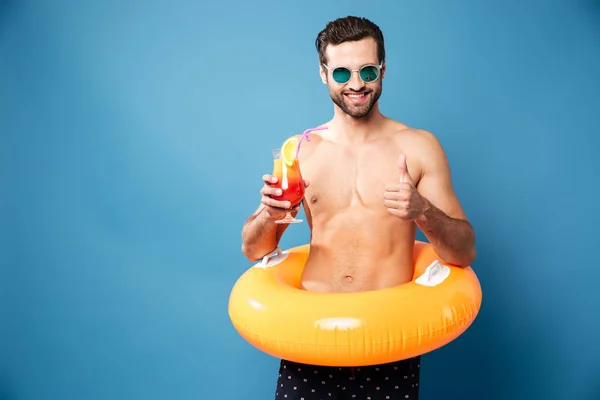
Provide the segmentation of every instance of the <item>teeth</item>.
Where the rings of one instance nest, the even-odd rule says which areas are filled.
[[[357,99],[365,96],[365,94],[348,94],[347,96],[351,97],[352,98],[357,98]]]

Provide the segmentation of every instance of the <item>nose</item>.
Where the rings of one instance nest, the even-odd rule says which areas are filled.
[[[350,81],[348,83],[350,89],[356,91],[360,91],[365,85],[365,84],[359,75],[359,72],[355,71],[353,71],[351,75]]]

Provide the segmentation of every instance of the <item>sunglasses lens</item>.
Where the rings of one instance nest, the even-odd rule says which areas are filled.
[[[367,66],[363,68],[362,68],[360,72],[360,75],[363,81],[368,82],[366,83],[371,82],[376,80],[378,76],[379,72],[378,68],[374,66]]]
[[[351,72],[348,69],[344,68],[337,68],[333,70],[332,75],[333,78],[337,83],[342,84],[348,82],[351,76]]]

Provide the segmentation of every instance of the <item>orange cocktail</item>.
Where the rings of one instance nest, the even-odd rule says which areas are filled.
[[[280,159],[274,159],[273,175],[277,177],[277,183],[273,184],[273,187],[282,189],[282,195],[278,196],[272,196],[274,200],[283,201],[288,201],[291,203],[291,207],[294,207],[300,203],[304,197],[305,189],[304,184],[297,160],[292,166],[288,166]]]
[[[274,199],[280,201],[289,201],[292,208],[300,204],[304,196],[305,191],[305,187],[301,172],[296,149],[298,142],[297,138],[289,138],[281,148],[273,150],[273,160],[274,162],[272,175],[277,176],[277,182],[271,186],[282,189],[282,194],[278,196],[270,196]],[[289,211],[283,219],[276,221],[276,223],[295,223],[302,222],[302,220],[294,218]]]

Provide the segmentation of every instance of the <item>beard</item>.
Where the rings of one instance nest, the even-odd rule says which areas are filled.
[[[380,97],[382,92],[381,86],[377,87],[377,88],[366,93],[367,99],[362,103],[356,104],[351,102],[341,93],[335,93],[329,90],[330,96],[333,102],[348,115],[354,118],[360,119],[368,116],[371,112],[374,106]]]

